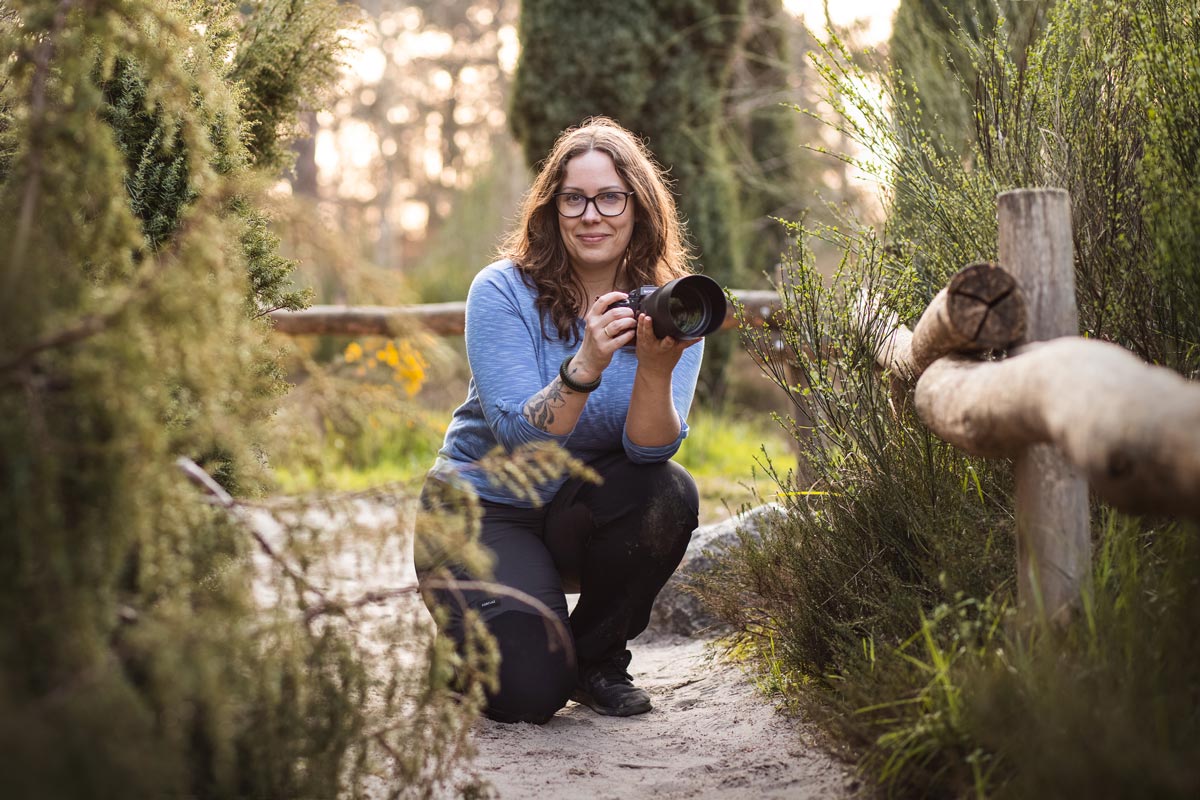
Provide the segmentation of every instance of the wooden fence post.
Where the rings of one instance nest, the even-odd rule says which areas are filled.
[[[1054,445],[1040,444],[1030,446],[1015,459],[1018,578],[1018,596],[1021,618],[1027,621],[1041,617],[1061,622],[1077,604],[1089,573],[1091,550],[1087,483],[1080,470],[1068,463]],[[1060,189],[1019,189],[998,195],[998,246],[1000,263],[1016,278],[1026,296],[1027,312],[1026,343],[1078,334],[1078,315],[1076,307],[1070,203],[1069,193]]]

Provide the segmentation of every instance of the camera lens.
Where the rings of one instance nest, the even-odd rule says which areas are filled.
[[[660,288],[644,287],[641,310],[652,318],[656,338],[669,336],[688,339],[703,337],[721,327],[726,315],[726,299],[719,285],[705,275],[693,274],[671,280]]]
[[[668,304],[668,312],[675,326],[687,337],[695,336],[701,334],[705,329],[711,316],[711,310],[705,297],[699,292],[687,285],[681,285],[673,292]]]

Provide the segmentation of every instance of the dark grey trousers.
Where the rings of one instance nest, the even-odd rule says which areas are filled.
[[[654,599],[680,562],[698,522],[699,495],[692,477],[676,463],[634,464],[618,451],[589,463],[604,479],[599,485],[571,478],[546,507],[527,509],[482,501],[481,543],[496,557],[490,580],[533,596],[549,607],[566,626],[570,639],[559,647],[553,629],[534,608],[514,598],[491,592],[428,587],[429,578],[443,568],[458,579],[477,579],[456,563],[453,556],[418,528],[418,571],[426,604],[442,607],[447,615],[441,633],[462,642],[462,615],[468,607],[476,610],[498,643],[501,658],[499,691],[489,695],[488,716],[501,721],[544,722],[565,705],[575,685],[576,670],[613,659],[628,659],[625,643],[646,629]],[[435,512],[454,503],[456,490],[431,477],[422,491],[422,508]],[[580,593],[574,611],[568,615],[565,592]]]

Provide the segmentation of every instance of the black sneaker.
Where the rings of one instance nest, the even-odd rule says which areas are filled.
[[[590,708],[600,714],[610,716],[630,716],[648,712],[652,707],[651,699],[645,691],[633,686],[631,677],[626,670],[630,658],[627,652],[621,656],[582,669],[571,699]]]

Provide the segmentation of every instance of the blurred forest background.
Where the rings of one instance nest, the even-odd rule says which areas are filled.
[[[769,244],[754,246],[756,258],[706,247],[699,260],[711,270],[747,264],[735,277],[760,288],[778,261],[782,234],[769,217],[795,220],[803,210],[871,199],[875,193],[856,190],[837,161],[806,151],[803,145],[837,148],[837,132],[784,106],[820,108],[809,55],[816,41],[781,2],[711,3],[711,20],[686,4],[659,4],[656,12],[585,12],[560,3],[470,2],[393,3],[367,0],[359,25],[349,32],[351,47],[330,108],[303,113],[304,138],[297,142],[295,166],[278,188],[278,226],[286,249],[301,258],[296,283],[317,288],[316,302],[438,301],[463,299],[470,281],[509,226],[534,164],[548,151],[556,132],[593,114],[610,114],[638,130],[672,170],[685,204],[693,161],[755,201],[754,212],[739,215],[736,200],[721,211],[736,243],[766,238]],[[711,56],[712,86],[678,118],[651,110],[669,105],[649,88],[668,81],[659,72],[678,75],[680,83],[696,83],[699,69],[684,59]],[[367,267],[389,270],[393,294],[353,273]],[[693,154],[667,140],[672,124],[697,141]],[[534,47],[523,64],[519,27]],[[640,23],[661,25],[664,30],[634,35]],[[870,4],[886,17],[889,4]]]
[[[823,4],[766,0],[584,9],[561,2],[494,3],[452,0],[426,3],[364,2],[329,108],[302,113],[303,136],[294,143],[295,162],[269,195],[280,251],[297,262],[294,285],[314,289],[314,303],[391,304],[463,300],[474,273],[491,261],[536,165],[561,130],[597,113],[612,116],[642,135],[672,175],[700,268],[730,288],[772,287],[789,237],[783,222],[805,218],[812,227],[832,226],[845,215],[877,223],[882,212],[873,178],[831,154],[855,148],[854,141],[818,118],[831,110],[809,57],[821,44],[805,25],[805,13],[819,28],[842,21],[841,35],[885,50],[893,2],[852,4],[827,18]],[[466,376],[460,339],[433,340],[417,337],[398,341],[313,340],[298,342],[312,360],[292,368],[293,379],[322,363],[374,383],[401,387],[413,400],[400,415],[386,401],[345,413],[302,389],[287,398],[282,428],[293,432],[296,418],[325,408],[316,439],[288,435],[275,460],[282,488],[292,491],[323,485],[353,488],[422,472],[453,406],[464,396]],[[710,340],[700,417],[726,420],[724,425],[700,425],[681,458],[711,479],[704,508],[717,519],[750,498],[744,486],[765,439],[784,465],[793,462],[789,440],[767,415],[789,405],[731,335]],[[842,255],[834,243],[815,240],[813,249],[826,272],[834,271]]]

